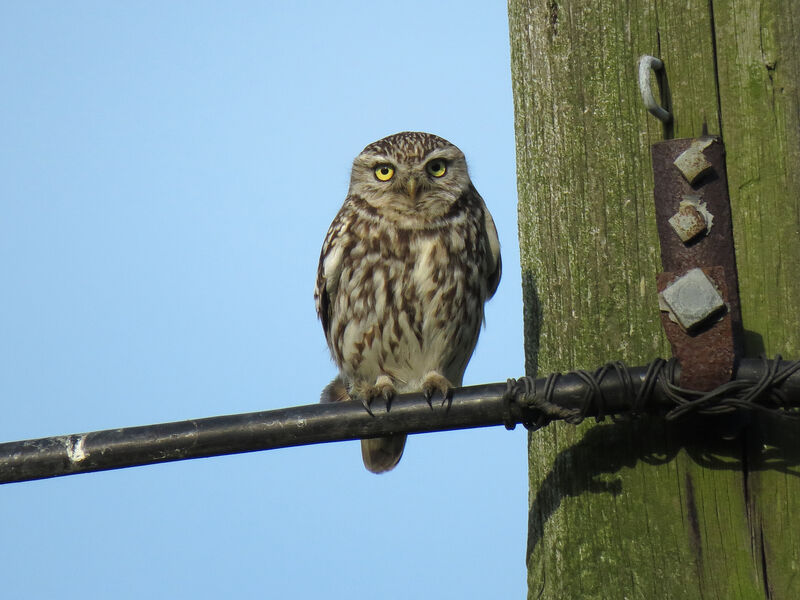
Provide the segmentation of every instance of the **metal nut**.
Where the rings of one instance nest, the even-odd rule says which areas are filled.
[[[706,231],[707,227],[706,219],[693,203],[687,202],[681,202],[678,212],[669,219],[668,221],[677,234],[684,243],[689,242],[700,234]]]
[[[714,142],[713,138],[706,137],[695,140],[688,149],[683,152],[675,159],[673,163],[679,170],[687,181],[692,184],[702,175],[712,168],[712,164],[708,161],[702,151]]]
[[[700,268],[694,268],[668,285],[659,295],[659,302],[662,310],[667,310],[674,319],[683,329],[687,331],[701,324],[725,307],[724,301],[714,285]]]

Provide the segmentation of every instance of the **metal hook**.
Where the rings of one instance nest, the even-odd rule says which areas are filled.
[[[669,123],[672,119],[672,115],[657,103],[653,95],[651,85],[651,71],[661,71],[664,67],[663,63],[660,59],[647,55],[642,55],[639,60],[638,82],[640,91],[644,104],[648,111],[665,124]]]

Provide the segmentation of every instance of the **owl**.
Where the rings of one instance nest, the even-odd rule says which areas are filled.
[[[463,152],[443,138],[424,132],[400,132],[370,144],[354,159],[347,197],[327,232],[321,251],[314,296],[316,307],[333,360],[340,373],[323,391],[321,402],[359,400],[369,412],[371,402],[379,396],[389,402],[396,393],[422,392],[429,401],[435,394],[448,398],[453,387],[458,387],[477,342],[484,315],[484,305],[497,289],[501,274],[500,248],[494,221],[470,179]],[[379,473],[393,469],[402,456],[406,439],[405,433],[361,441],[363,462],[369,471]]]

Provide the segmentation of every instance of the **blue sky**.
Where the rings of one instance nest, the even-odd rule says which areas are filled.
[[[316,403],[321,389],[335,374],[314,309],[312,291],[321,242],[346,193],[351,160],[367,143],[401,130],[427,130],[451,140],[467,155],[473,180],[494,215],[503,248],[504,278],[487,309],[487,322],[464,384],[500,381],[523,373],[522,306],[517,236],[514,137],[506,6],[502,3],[309,3],[99,2],[7,2],[0,5],[0,244],[0,401],[3,407],[0,440],[5,441]],[[525,542],[527,531],[526,435],[524,431],[499,428],[411,436],[399,468],[381,477],[365,472],[356,441],[142,467],[0,487],[4,542],[0,547],[0,579],[5,597],[49,598],[234,597],[315,598],[522,598],[525,594]]]

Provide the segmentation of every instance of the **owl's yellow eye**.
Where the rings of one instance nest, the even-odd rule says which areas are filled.
[[[434,159],[426,164],[426,169],[429,174],[434,177],[441,177],[445,175],[447,169],[447,165],[445,160],[441,159]]]
[[[374,172],[377,179],[381,181],[388,181],[393,177],[394,173],[394,169],[391,165],[387,164],[382,164],[375,167]]]

